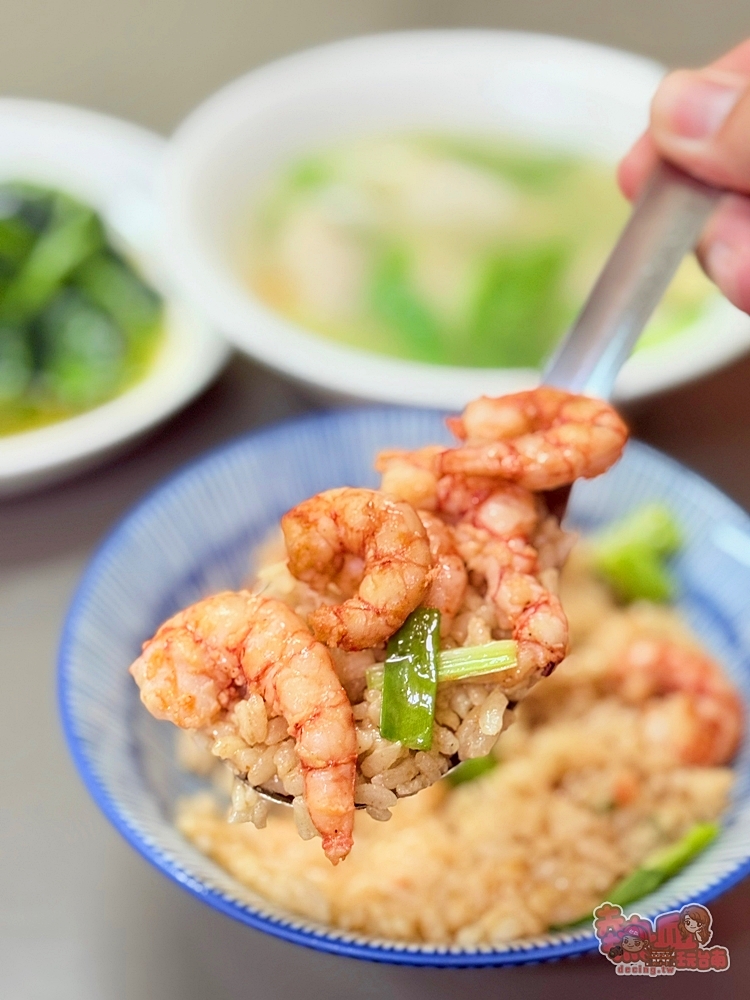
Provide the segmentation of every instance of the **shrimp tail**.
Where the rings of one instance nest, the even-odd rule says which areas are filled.
[[[353,844],[353,830],[354,812],[345,804],[353,799],[356,767],[356,758],[346,761],[327,765],[323,768],[304,768],[305,796],[312,823],[321,835],[323,850],[327,858],[335,865],[349,854]]]

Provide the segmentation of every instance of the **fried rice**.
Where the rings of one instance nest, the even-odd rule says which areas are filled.
[[[687,764],[681,751],[688,721],[679,693],[653,695],[636,702],[611,681],[625,652],[639,639],[665,639],[694,649],[696,642],[671,608],[640,602],[623,608],[594,574],[583,544],[572,555],[562,575],[561,595],[571,628],[571,651],[555,673],[513,708],[513,725],[505,729],[511,707],[494,685],[463,682],[440,686],[433,750],[414,754],[379,737],[379,692],[366,688],[365,667],[377,661],[378,653],[335,653],[337,670],[354,707],[360,756],[356,799],[368,808],[357,814],[354,849],[344,863],[333,868],[316,845],[301,840],[315,835],[302,799],[299,763],[282,719],[268,719],[262,701],[249,701],[197,748],[180,733],[182,762],[192,769],[213,772],[217,786],[225,784],[227,769],[214,767],[218,758],[245,772],[254,785],[267,780],[296,798],[294,811],[266,804],[245,781],[226,788],[231,806],[217,789],[183,799],[175,817],[180,832],[241,882],[278,905],[316,921],[378,937],[466,945],[506,942],[574,921],[591,912],[617,881],[638,867],[649,853],[678,839],[697,822],[717,819],[727,806],[733,780],[730,767]],[[290,576],[270,547],[264,551],[258,576],[266,589],[304,613],[306,602],[317,599]],[[450,641],[480,644],[493,638],[492,609],[476,591],[454,624]],[[453,754],[471,758],[492,751],[500,764],[482,777],[453,789],[440,779]]]

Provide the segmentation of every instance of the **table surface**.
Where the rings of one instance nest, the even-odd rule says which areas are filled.
[[[747,996],[750,978],[750,882],[745,882],[713,905],[715,942],[729,946],[732,966],[727,974],[684,975],[645,984],[615,977],[613,968],[597,955],[559,964],[504,970],[443,971],[395,968],[333,958],[279,942],[230,921],[204,906],[155,871],[119,838],[90,800],[73,768],[62,739],[55,703],[55,653],[63,616],[85,561],[109,527],[153,484],[189,459],[231,436],[319,405],[298,388],[238,357],[205,395],[134,451],[105,467],[48,491],[0,503],[0,632],[4,639],[0,678],[0,788],[0,996],[9,1000],[210,1000],[286,998],[298,991],[308,1000],[338,996],[408,1000],[454,998],[466,990],[534,999],[554,991],[556,998],[639,996],[652,990],[665,997]],[[750,509],[750,359],[683,389],[631,406],[627,414],[637,436],[674,455],[714,481],[744,506]]]

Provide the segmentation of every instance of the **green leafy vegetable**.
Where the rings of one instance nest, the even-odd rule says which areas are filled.
[[[66,289],[58,295],[39,320],[39,335],[46,385],[61,404],[74,408],[88,407],[104,400],[112,394],[121,378],[125,351],[123,336],[111,320],[102,312],[89,304],[80,294],[71,289]]]
[[[409,616],[404,624],[388,643],[384,672],[380,730],[384,738],[415,749],[427,750],[431,747],[437,685],[437,655],[439,646],[440,612],[431,608],[418,608]]]
[[[534,367],[553,346],[570,311],[563,296],[562,280],[569,253],[555,242],[533,247],[515,247],[494,253],[486,259],[469,321],[468,335],[475,364],[515,367]]]
[[[10,271],[16,268],[27,256],[36,238],[36,232],[21,218],[12,216],[7,218],[0,218],[0,266],[3,270]]]
[[[0,436],[48,424],[97,405],[114,396],[143,373],[158,345],[161,314],[160,298],[107,243],[101,221],[94,211],[61,191],[15,182],[0,184]]]
[[[454,787],[476,779],[484,775],[495,768],[498,764],[497,760],[492,754],[485,756],[466,760],[461,763],[445,777],[447,783]]]
[[[150,333],[160,317],[161,307],[159,297],[125,264],[110,252],[102,251],[88,258],[72,276],[72,283],[84,292],[91,302],[109,316],[122,331],[132,340],[137,341]]]
[[[640,868],[623,879],[611,890],[607,897],[609,902],[624,906],[655,890],[662,883],[673,876],[702,851],[715,839],[719,831],[718,824],[711,822],[697,823],[678,841],[674,844],[654,852],[646,858]]]
[[[33,371],[33,356],[28,336],[22,328],[6,325],[0,325],[0,404],[16,401],[23,395],[31,379]]]
[[[33,247],[5,291],[0,302],[0,318],[12,322],[23,322],[45,307],[59,289],[66,278],[83,260],[101,247],[104,239],[102,228],[97,216],[91,210],[81,207],[76,211],[71,211],[40,235]]]
[[[665,561],[681,547],[681,533],[670,511],[659,504],[650,504],[639,509],[623,521],[592,539],[595,568],[610,584],[621,599],[629,601],[641,598],[659,602],[671,600],[675,591],[675,582]]]
[[[422,360],[435,362],[442,359],[443,351],[440,325],[430,310],[411,287],[407,254],[402,249],[390,246],[377,260],[371,281],[370,298],[374,315],[401,335],[408,349],[410,356]]]

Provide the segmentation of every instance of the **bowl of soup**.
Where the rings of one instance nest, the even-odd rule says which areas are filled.
[[[649,102],[664,70],[641,57],[569,39],[510,32],[437,30],[347,40],[282,59],[230,83],[193,112],[172,137],[161,180],[166,255],[179,288],[241,349],[298,380],[339,395],[386,402],[460,407],[476,395],[529,387],[582,305],[630,211],[615,182],[615,164],[647,124]],[[620,399],[671,386],[716,367],[750,346],[750,321],[720,297],[692,258],[685,261],[617,383]]]

